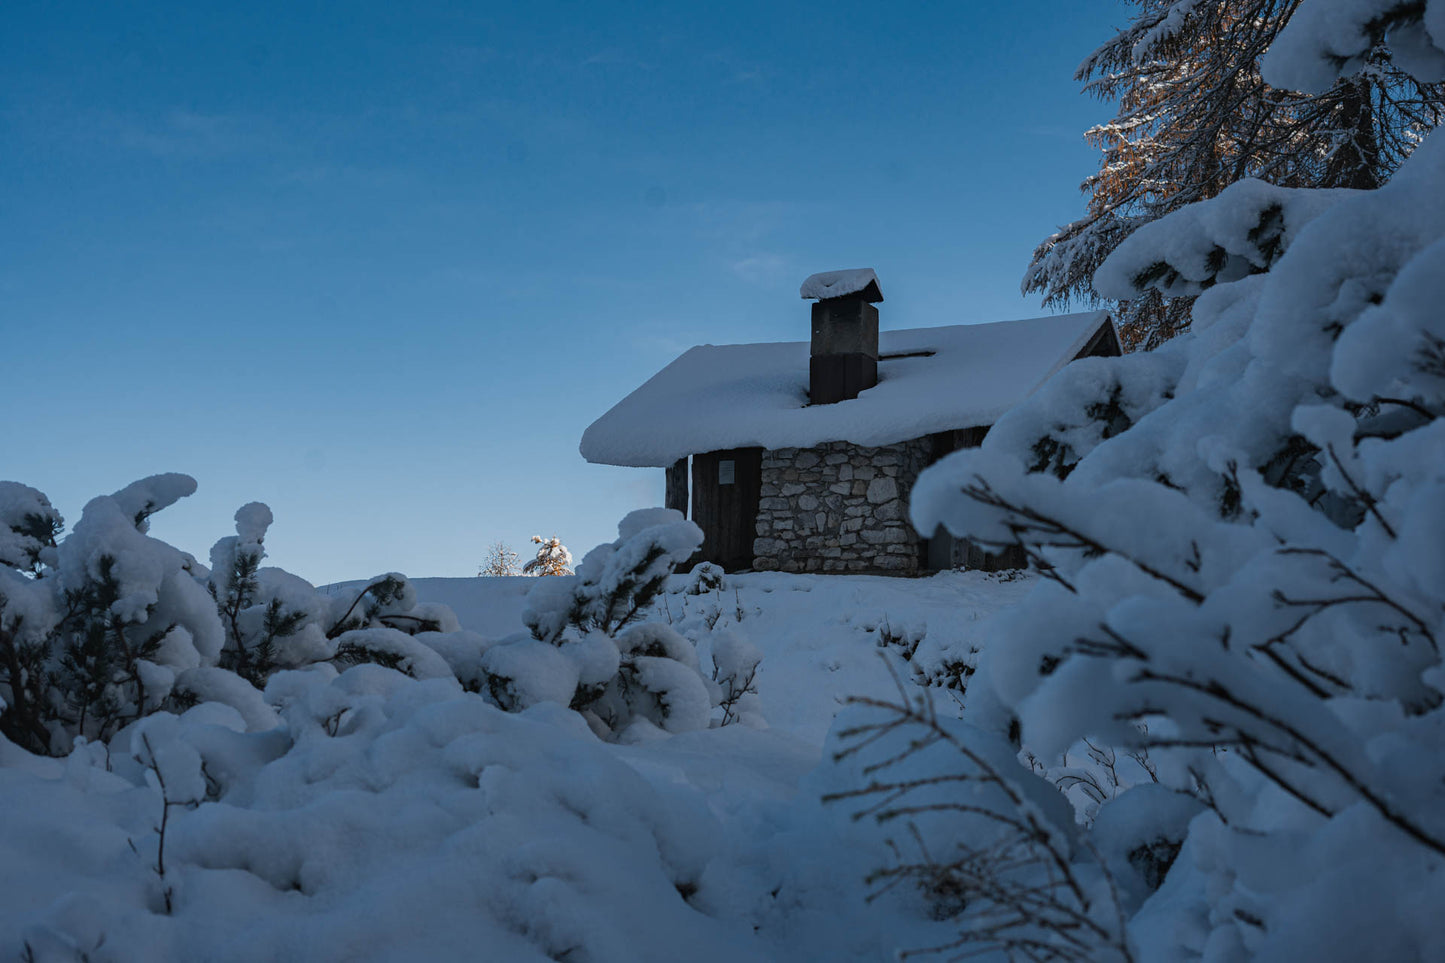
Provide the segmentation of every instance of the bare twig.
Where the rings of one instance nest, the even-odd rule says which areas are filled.
[[[864,805],[853,817],[905,822],[913,855],[907,855],[894,843],[894,864],[870,874],[876,895],[909,881],[932,899],[938,916],[958,921],[958,939],[941,944],[904,951],[899,958],[944,954],[956,960],[1000,950],[1011,959],[1077,963],[1107,959],[1130,963],[1133,958],[1124,933],[1122,909],[1115,894],[1113,909],[1101,905],[1097,887],[1086,885],[1060,831],[1020,792],[1015,776],[1004,772],[940,720],[927,696],[910,697],[894,667],[888,666],[899,692],[897,700],[857,698],[848,701],[880,710],[882,718],[843,731],[845,746],[836,757],[854,756],[890,736],[907,735],[901,746],[864,766],[866,786],[825,796],[825,801],[855,801]],[[936,814],[968,815],[985,819],[1001,831],[997,839],[981,842],[952,837],[947,857],[931,852],[914,820]],[[945,745],[958,757],[959,768],[921,776],[892,776],[893,768],[920,752]],[[977,802],[952,792],[940,799],[935,791],[972,785],[990,786],[1000,793],[998,806]],[[1093,869],[1107,877],[1107,868],[1096,857]],[[1100,918],[1101,910],[1112,920],[1106,925]]]

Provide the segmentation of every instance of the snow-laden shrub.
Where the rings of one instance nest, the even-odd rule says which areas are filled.
[[[689,573],[681,592],[690,595],[702,595],[722,591],[726,586],[725,570],[715,563],[703,561],[697,564]]]
[[[519,711],[541,702],[552,702],[570,706],[576,694],[585,660],[570,658],[555,646],[536,639],[522,638],[492,647],[484,654],[481,665],[486,682],[486,692],[494,703],[507,711]]]
[[[63,521],[39,492],[9,482],[3,491],[6,552],[0,568],[0,697],[6,707],[0,717],[0,734],[34,751],[67,752],[74,736],[102,740],[165,703],[180,676],[201,665],[215,662],[224,638],[214,603],[194,575],[198,568],[193,558],[147,535],[149,516],[194,491],[195,482],[184,475],[154,475],[87,504],[71,535],[56,543]]]
[[[56,541],[63,529],[63,520],[44,494],[33,488],[11,481],[0,481],[0,565],[37,575],[43,566],[55,566]]]
[[[712,666],[711,681],[716,688],[715,702],[723,712],[718,724],[725,725],[751,717],[761,717],[756,678],[762,655],[758,648],[728,629],[711,632],[710,651]]]
[[[261,564],[271,511],[257,502],[236,512],[236,534],[220,539],[211,550],[212,569],[148,534],[148,517],[195,491],[196,481],[182,474],[149,477],[87,504],[73,531],[62,540],[63,520],[42,493],[14,482],[0,482],[0,735],[32,751],[64,754],[79,736],[96,743],[158,710],[215,701],[233,707],[253,730],[275,726],[277,719],[260,692],[276,672],[330,661],[342,666],[365,662],[381,664],[418,678],[456,679],[452,664],[473,664],[486,642],[460,630],[454,615],[445,607],[419,604],[406,577],[392,573],[373,580],[355,594],[328,598],[298,576]]]
[[[211,549],[212,570],[206,584],[219,610],[227,638],[218,663],[261,690],[275,672],[330,661],[342,666],[373,662],[418,678],[455,678],[450,664],[435,648],[413,638],[423,633],[440,637],[460,630],[454,614],[444,606],[421,603],[406,576],[393,571],[368,581],[362,589],[338,595],[322,595],[308,582],[279,568],[259,566],[265,556],[264,537],[273,519],[268,506],[252,502],[235,513],[237,534],[220,539]],[[214,691],[217,675],[209,672],[207,684]],[[207,695],[198,689],[190,693],[198,699]]]
[[[412,635],[427,632],[453,632],[460,628],[454,614],[445,606],[419,602],[414,588],[404,574],[392,572],[373,579],[352,597],[344,594],[330,597],[330,625],[326,633],[328,638],[335,639],[354,630],[383,627],[397,630]]]
[[[264,535],[274,519],[267,505],[251,502],[235,512],[237,534],[220,539],[210,551],[211,573],[207,586],[218,607],[227,637],[219,663],[255,685],[263,687],[266,679],[278,669],[308,664],[330,656],[326,632],[329,607],[310,584],[279,569],[262,567]]]
[[[734,684],[742,687],[730,696],[728,687],[715,685],[701,673],[694,644],[658,617],[655,604],[676,568],[695,553],[703,540],[701,530],[673,509],[649,509],[632,512],[619,523],[619,539],[596,547],[584,557],[574,578],[542,579],[529,593],[522,619],[533,635],[497,646],[487,652],[488,690],[503,707],[524,707],[542,698],[571,704],[600,734],[642,736],[651,729],[674,732],[708,727],[713,708],[729,697],[733,706],[750,686],[755,664]],[[555,694],[572,687],[565,700]],[[729,722],[734,709],[723,710]]]
[[[0,488],[0,735],[36,752],[66,753],[77,736],[100,742],[161,708],[179,709],[210,702],[228,705],[255,732],[272,728],[279,719],[262,694],[276,675],[321,664],[343,669],[365,663],[475,691],[511,712],[550,702],[577,709],[600,734],[675,732],[707,727],[717,706],[728,723],[751,709],[756,659],[749,662],[745,642],[714,649],[713,679],[703,675],[693,642],[656,619],[655,601],[677,566],[697,552],[701,530],[667,509],[633,512],[619,523],[619,539],[590,551],[575,576],[537,579],[524,618],[533,635],[494,641],[463,630],[448,607],[421,603],[406,576],[390,572],[346,593],[324,595],[295,574],[262,565],[272,514],[263,503],[246,504],[235,514],[236,534],[218,540],[210,552],[211,568],[146,534],[148,516],[194,491],[196,482],[184,475],[160,475],[89,503],[71,535],[57,542],[64,522],[39,491],[12,482]]]
[[[1065,889],[1010,874],[1021,864],[1007,847],[979,851],[979,837],[898,832],[899,862],[884,873],[958,891],[960,945],[991,944],[1026,959],[1445,959],[1445,942],[1430,910],[1445,899],[1445,681],[1439,650],[1445,631],[1445,138],[1430,136],[1390,182],[1377,191],[1296,197],[1251,184],[1141,228],[1095,276],[1106,297],[1134,297],[1144,285],[1200,288],[1192,332],[1148,355],[1080,362],[1002,419],[979,449],[957,453],[924,474],[913,491],[912,520],[925,533],[939,525],[990,546],[1021,545],[1047,578],[1025,603],[1000,620],[964,699],[975,730],[954,730],[903,700],[858,736],[893,725],[925,745],[948,747],[926,768],[889,781],[890,756],[862,774],[864,793],[891,792],[880,812],[902,817],[966,805],[992,735],[1015,739],[1076,796],[1082,772],[1131,752],[1148,759],[1115,787],[1100,783],[1092,826],[1077,849],[1055,844],[1068,822],[1023,799],[997,815],[1036,842]],[[1305,0],[1301,31],[1285,34],[1267,69],[1317,82],[1354,62],[1340,52],[1406,37],[1439,58],[1445,5]],[[1018,785],[1028,770],[995,762],[983,779],[1000,789]]]

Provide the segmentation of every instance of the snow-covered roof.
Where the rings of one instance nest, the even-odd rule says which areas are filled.
[[[637,467],[664,467],[689,454],[742,447],[810,447],[834,440],[875,447],[950,429],[989,425],[1077,355],[1108,320],[1108,313],[1100,311],[1015,321],[880,332],[879,383],[854,399],[825,405],[809,406],[809,342],[792,342],[692,347],[596,420],[583,435],[579,451],[588,462]]]
[[[871,283],[876,296],[872,300],[883,300],[874,268],[859,268],[817,273],[810,276],[800,286],[800,296],[804,299],[829,299],[865,291]]]

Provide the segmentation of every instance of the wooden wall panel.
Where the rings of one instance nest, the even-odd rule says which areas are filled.
[[[689,473],[688,458],[684,457],[665,469],[665,507],[677,510],[687,516],[689,508]]]
[[[1075,358],[1102,357],[1120,356],[1122,352],[1112,324],[1105,323],[1095,334]]]

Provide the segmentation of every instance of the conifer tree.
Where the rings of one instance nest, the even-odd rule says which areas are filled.
[[[1084,61],[1076,75],[1091,95],[1119,102],[1117,117],[1086,132],[1086,140],[1102,152],[1100,169],[1080,186],[1089,197],[1086,216],[1064,227],[1037,247],[1023,282],[1024,293],[1042,293],[1046,305],[1062,307],[1073,301],[1100,302],[1091,278],[1107,256],[1138,227],[1191,203],[1217,196],[1227,185],[1252,176],[1279,186],[1372,189],[1383,183],[1440,118],[1445,101],[1440,84],[1425,84],[1396,69],[1383,42],[1366,53],[1367,67],[1317,95],[1272,89],[1259,75],[1258,61],[1299,6],[1300,0],[1133,0],[1138,9],[1131,23]],[[1126,348],[1152,348],[1188,326],[1192,297],[1167,297],[1154,289],[1118,306],[1116,319]]]
[[[530,540],[538,546],[535,557],[523,566],[522,573],[526,575],[541,576],[557,576],[574,574],[571,567],[573,559],[571,553],[561,542],[557,536],[545,538],[534,534]]]
[[[843,734],[860,757],[850,792],[880,821],[907,827],[875,880],[915,882],[959,927],[958,940],[941,948],[963,956],[993,950],[1007,960],[1329,960],[1444,957],[1434,916],[1407,908],[1445,902],[1445,827],[1440,820],[1445,753],[1441,642],[1445,637],[1445,151],[1445,131],[1433,133],[1378,190],[1300,189],[1249,179],[1137,228],[1093,275],[1100,294],[1130,301],[1151,287],[1168,296],[1194,296],[1193,329],[1155,351],[1071,364],[996,423],[980,447],[954,453],[921,475],[910,496],[914,526],[1026,552],[1045,581],[997,623],[956,725],[925,699],[879,706]],[[1306,0],[1260,62],[1263,77],[1323,97],[1376,66],[1380,43],[1426,83],[1445,81],[1445,0]],[[1097,808],[1058,806],[1090,769],[1106,776],[1128,751],[1149,753],[1119,785],[1095,778]]]

